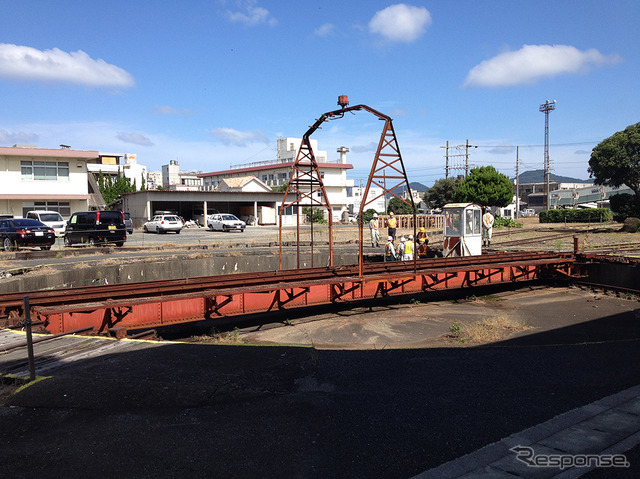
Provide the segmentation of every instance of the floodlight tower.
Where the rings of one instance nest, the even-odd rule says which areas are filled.
[[[539,111],[545,113],[545,127],[544,150],[544,164],[545,184],[546,204],[546,208],[550,209],[549,195],[550,181],[550,171],[549,148],[549,112],[555,110],[556,100],[551,101],[546,100],[545,104],[540,105]]]

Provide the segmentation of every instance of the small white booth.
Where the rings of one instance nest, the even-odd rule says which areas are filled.
[[[444,238],[443,257],[482,255],[482,226],[481,222],[482,214],[482,209],[480,205],[469,203],[454,203],[443,206],[444,224],[444,229],[443,234]]]

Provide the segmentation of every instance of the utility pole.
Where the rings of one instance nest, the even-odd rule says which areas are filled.
[[[467,177],[469,173],[469,148],[478,148],[478,146],[472,145],[469,144],[468,138],[465,145],[456,145],[455,148],[459,150],[464,147],[466,152],[462,154],[449,155],[449,141],[446,142],[446,146],[440,146],[446,149],[445,157],[446,161],[445,168],[445,178],[448,178],[451,170],[464,170],[464,176]],[[462,163],[462,157],[464,157],[464,166]],[[453,165],[450,164],[450,159],[452,159]]]
[[[539,111],[545,113],[545,127],[544,150],[544,164],[545,184],[546,208],[551,210],[550,199],[550,171],[549,148],[549,112],[555,110],[555,106],[556,100],[551,101],[546,100],[545,104],[540,105]]]
[[[519,213],[520,209],[519,198],[519,146],[517,146],[516,149],[516,203],[515,201],[516,207],[515,218],[518,219],[520,215]]]
[[[445,153],[445,161],[446,159],[445,166],[445,178],[446,180],[449,176],[449,168],[450,170],[449,161],[449,142],[447,139],[446,146],[440,148],[446,148]]]
[[[465,163],[465,178],[468,176],[469,172],[469,150],[470,144],[469,146],[469,141],[467,138],[466,142]]]

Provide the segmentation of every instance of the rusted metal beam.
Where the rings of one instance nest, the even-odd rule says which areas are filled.
[[[455,288],[464,288],[505,282],[534,280],[555,271],[568,275],[575,260],[574,255],[552,253],[518,253],[479,256],[475,257],[427,259],[413,263],[391,262],[366,265],[365,273],[361,278],[358,265],[288,271],[205,277],[197,280],[154,282],[152,289],[146,282],[115,286],[76,288],[53,295],[50,291],[28,293],[32,299],[31,312],[44,321],[49,332],[56,333],[90,326],[104,334],[109,328],[142,329],[215,318],[298,308],[308,306],[353,301]],[[0,306],[5,308],[15,299],[10,295],[0,295]]]

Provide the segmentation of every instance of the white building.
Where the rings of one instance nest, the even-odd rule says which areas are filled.
[[[237,177],[255,176],[269,187],[276,188],[283,186],[288,182],[302,141],[300,138],[280,138],[277,143],[277,159],[234,166],[229,169],[207,173],[202,173],[197,176],[203,180],[203,190],[214,190],[225,179]],[[340,221],[343,212],[350,212],[351,198],[347,196],[347,187],[354,185],[347,180],[347,170],[354,168],[346,162],[347,149],[343,147],[338,149],[341,158],[334,160],[327,160],[327,152],[318,150],[317,140],[310,140],[311,145],[327,195],[333,211],[333,221]],[[317,192],[319,200],[321,192]]]
[[[100,155],[98,151],[73,150],[66,147],[59,149],[42,149],[32,145],[16,145],[12,147],[0,147],[0,213],[11,214],[17,217],[23,217],[28,210],[43,209],[57,211],[64,217],[69,217],[72,212],[86,210],[91,206],[98,206],[91,203],[93,195],[99,192],[93,190],[96,186],[94,181],[91,185],[88,170],[88,163],[99,160]]]
[[[201,189],[202,185],[202,179],[198,177],[200,172],[191,171],[187,172],[181,172],[179,164],[177,160],[170,160],[169,165],[162,165],[162,186],[164,190],[187,191],[196,191]]]
[[[147,183],[147,170],[146,166],[138,164],[136,155],[129,153],[125,154],[119,153],[100,153],[97,158],[87,161],[87,170],[97,176],[101,171],[103,175],[114,177],[119,173],[131,181],[131,183],[136,185],[136,189],[140,190],[144,182]]]
[[[365,187],[361,185],[354,186],[354,180],[347,180],[349,186],[347,186],[346,191],[347,197],[349,202],[349,206],[348,210],[349,214],[358,215],[365,191]],[[372,208],[377,212],[381,214],[385,214],[385,201],[383,189],[378,187],[371,186],[367,195],[365,211]]]

